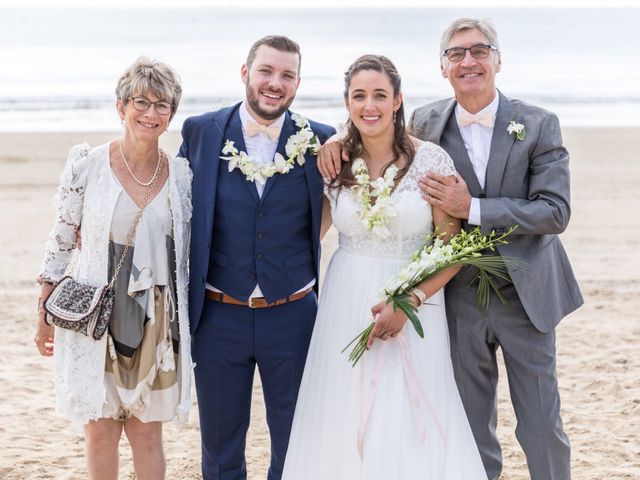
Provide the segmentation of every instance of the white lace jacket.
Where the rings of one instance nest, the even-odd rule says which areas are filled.
[[[78,281],[97,286],[107,285],[108,281],[108,246],[111,221],[115,206],[122,189],[112,176],[109,160],[109,143],[93,148],[85,143],[71,148],[60,182],[57,198],[57,219],[47,241],[41,276],[56,281],[65,275],[70,265],[76,244],[76,230],[81,228],[82,248],[78,253],[72,274]],[[55,384],[57,410],[68,418],[78,427],[101,417],[105,397],[104,378],[107,335],[98,342],[69,330],[56,328],[54,348]],[[186,423],[191,405],[190,390],[192,364],[191,360],[188,309],[188,252],[190,240],[191,198],[192,174],[186,159],[169,157],[169,196],[172,215],[177,270],[176,274],[180,345],[180,365],[181,391],[177,414],[178,421]]]

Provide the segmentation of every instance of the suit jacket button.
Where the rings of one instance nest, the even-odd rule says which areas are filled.
[[[260,259],[262,258],[262,254],[261,253],[257,253],[256,255],[256,259]]]
[[[260,218],[264,218],[265,216],[265,215],[264,211],[260,210],[262,211],[259,211],[257,215],[259,219]]]
[[[256,279],[256,275],[252,273],[251,275],[250,273],[250,278],[251,280],[255,280]]]
[[[262,239],[263,238],[263,234],[261,233],[257,233],[257,235],[256,235],[258,239]]]

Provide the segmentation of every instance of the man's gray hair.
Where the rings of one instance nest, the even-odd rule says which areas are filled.
[[[164,63],[144,57],[139,57],[132,65],[127,68],[120,78],[115,91],[117,99],[124,104],[134,95],[143,95],[147,93],[152,93],[161,100],[171,103],[171,120],[174,116],[180,101],[182,93],[182,89],[179,78],[173,69],[168,65]]]
[[[486,19],[482,19],[466,17],[462,17],[455,20],[449,25],[442,35],[440,45],[440,55],[447,49],[452,38],[455,34],[461,31],[473,29],[476,29],[485,35],[490,45],[494,46],[498,51],[500,50],[499,46],[497,33],[492,23]]]

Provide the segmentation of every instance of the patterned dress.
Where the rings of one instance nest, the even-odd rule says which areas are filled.
[[[109,326],[105,368],[106,403],[103,408],[103,417],[123,420],[134,416],[144,422],[157,421],[169,421],[174,417],[180,394],[177,373],[179,338],[176,305],[174,242],[172,236],[172,220],[168,194],[168,181],[145,209],[136,229],[134,242],[128,251],[114,287],[115,294],[114,311]],[[123,189],[117,202],[112,220],[109,241],[109,278],[111,278],[124,249],[139,207]]]

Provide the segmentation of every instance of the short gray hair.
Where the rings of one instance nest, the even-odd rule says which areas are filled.
[[[497,33],[492,23],[487,19],[481,19],[475,18],[463,17],[455,20],[450,24],[441,36],[440,47],[440,55],[447,49],[452,38],[455,34],[461,31],[473,29],[479,30],[487,39],[490,45],[495,46],[498,51],[500,50]]]
[[[137,94],[152,93],[159,98],[172,104],[170,120],[174,117],[182,95],[182,88],[179,78],[173,69],[168,65],[159,61],[150,59],[146,57],[139,57],[134,63],[127,68],[118,81],[117,86],[115,91],[117,99],[124,104],[133,96]]]

